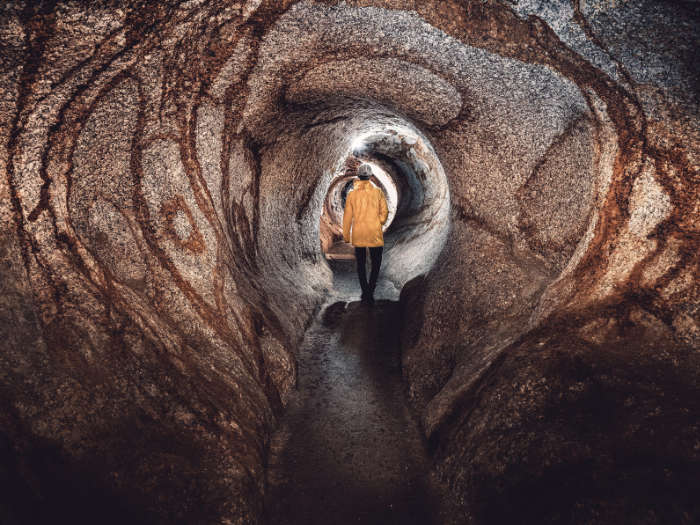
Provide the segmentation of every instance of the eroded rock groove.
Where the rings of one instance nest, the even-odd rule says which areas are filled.
[[[297,349],[320,307],[336,294],[354,294],[339,265],[327,262],[321,244],[323,203],[338,207],[335,181],[350,158],[376,163],[397,186],[397,212],[388,234],[384,293],[399,301],[401,373],[408,400],[430,449],[431,472],[445,487],[455,523],[692,523],[700,520],[695,496],[700,472],[698,217],[698,8],[695,2],[410,0],[312,1],[38,1],[11,0],[0,5],[0,203],[2,260],[0,318],[0,518],[14,524],[63,520],[79,523],[262,523],[270,440],[297,383]]]

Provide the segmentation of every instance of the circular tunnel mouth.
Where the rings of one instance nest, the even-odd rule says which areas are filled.
[[[342,231],[343,213],[348,192],[352,190],[359,165],[368,164],[372,171],[371,183],[382,190],[387,201],[388,217],[384,227],[384,252],[380,278],[391,282],[396,297],[405,283],[429,270],[437,258],[444,244],[449,228],[449,190],[446,176],[438,158],[426,137],[407,122],[404,126],[379,126],[361,131],[353,137],[346,152],[339,160],[331,179],[324,199],[319,228],[320,246],[325,260],[335,274],[353,272],[355,267],[355,257],[353,245],[343,242]]]
[[[344,162],[344,170],[331,183],[324,200],[320,231],[322,250],[327,260],[351,260],[355,258],[351,244],[343,242],[342,231],[343,216],[347,198],[349,194],[354,188],[357,177],[357,170],[362,163],[369,165],[372,172],[370,179],[371,184],[381,190],[387,202],[388,215],[385,223],[382,228],[385,235],[392,225],[400,199],[400,188],[397,184],[396,176],[389,173],[376,163],[369,160],[360,161],[356,155],[351,153]]]

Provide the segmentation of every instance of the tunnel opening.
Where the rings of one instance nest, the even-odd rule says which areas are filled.
[[[397,299],[403,285],[417,276],[426,274],[437,259],[449,232],[449,189],[446,176],[434,150],[424,135],[413,126],[402,123],[403,125],[365,130],[350,140],[350,146],[344,157],[337,162],[338,167],[330,180],[323,204],[319,226],[320,246],[326,262],[335,275],[354,272],[354,251],[351,244],[342,241],[342,222],[345,200],[352,186],[358,167],[364,163],[371,167],[373,174],[371,182],[383,191],[387,200],[388,217],[384,227],[384,256],[382,266],[382,277],[393,284],[389,294],[392,299]]]
[[[350,155],[345,161],[343,171],[332,180],[323,204],[320,227],[320,238],[321,248],[327,260],[350,260],[354,259],[354,253],[348,243],[343,242],[342,233],[342,220],[348,193],[353,190],[358,168],[362,163],[355,155]],[[370,162],[365,162],[373,172],[370,178],[372,185],[379,188],[382,192],[387,202],[388,213],[387,220],[382,229],[385,233],[390,228],[396,214],[397,208],[401,203],[401,195],[395,183],[395,178],[390,175],[378,164]]]

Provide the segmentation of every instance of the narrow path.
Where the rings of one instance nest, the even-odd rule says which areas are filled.
[[[430,488],[426,480],[428,461],[421,435],[405,404],[401,378],[398,343],[398,302],[379,299],[374,306],[366,306],[356,301],[329,304],[310,327],[299,353],[299,385],[271,445],[266,508],[269,525],[362,523],[367,524],[430,524],[434,513]]]

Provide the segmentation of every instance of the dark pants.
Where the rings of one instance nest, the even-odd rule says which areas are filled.
[[[381,265],[382,258],[383,246],[377,247],[355,247],[355,253],[357,264],[357,270],[361,288],[364,295],[372,296],[374,292],[376,285]],[[369,249],[371,261],[371,270],[369,282],[367,282],[366,269],[366,255],[367,249]]]

